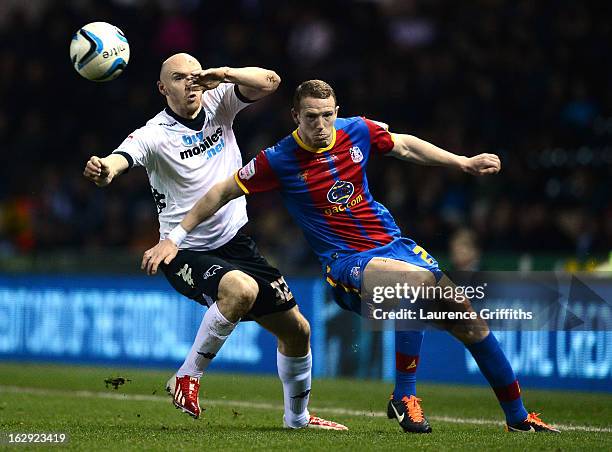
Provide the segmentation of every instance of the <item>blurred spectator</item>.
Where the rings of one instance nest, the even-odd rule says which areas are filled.
[[[228,0],[220,3],[197,0],[27,1],[0,1],[0,143],[5,162],[0,183],[0,245],[3,255],[62,249],[128,247],[138,253],[158,240],[155,212],[145,174],[137,169],[105,191],[84,182],[80,173],[88,155],[110,153],[134,129],[164,106],[155,86],[161,61],[175,51],[191,51],[208,66],[257,64],[277,70],[284,80],[277,94],[243,114],[249,117],[235,129],[246,159],[283,136],[293,126],[289,111],[294,86],[308,78],[326,78],[336,87],[342,116],[361,114],[390,124],[391,130],[415,135],[461,154],[495,152],[502,157],[502,172],[495,177],[475,178],[456,172],[418,166],[371,156],[370,185],[375,197],[387,205],[405,232],[435,255],[450,246],[454,254],[471,249],[474,233],[485,252],[562,252],[582,259],[612,250],[612,197],[609,187],[612,133],[612,66],[606,63],[611,52],[611,23],[596,3],[560,1],[552,9],[548,3],[527,0],[421,1],[414,0],[277,2],[270,0]],[[124,75],[110,83],[95,84],[80,78],[69,64],[68,47],[72,33],[82,25],[100,19],[123,27],[129,40],[133,57]],[[316,272],[316,263],[277,199],[255,196],[249,200],[250,228],[265,252],[280,268]],[[449,233],[464,223],[472,232],[457,233],[449,243]],[[456,262],[463,267],[477,266],[477,256]]]
[[[320,60],[330,55],[333,49],[332,46],[334,37],[333,33],[333,29],[330,24],[311,12],[306,12],[296,24],[293,28],[290,34],[288,44],[288,50],[295,63],[302,65],[307,65],[314,64]]]
[[[171,16],[163,18],[158,28],[158,33],[155,39],[155,45],[157,52],[161,57],[180,52],[192,53],[196,48],[197,33],[196,28],[190,19],[181,15],[171,15]]]
[[[453,270],[458,271],[477,271],[482,270],[480,261],[481,253],[475,233],[471,230],[466,228],[460,228],[451,237],[449,241],[449,255]]]

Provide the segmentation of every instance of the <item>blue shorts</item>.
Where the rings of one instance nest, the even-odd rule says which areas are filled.
[[[443,274],[438,265],[437,261],[411,239],[401,237],[384,246],[342,257],[336,260],[329,262],[325,269],[325,276],[328,283],[332,288],[333,295],[336,302],[341,308],[361,314],[361,289],[363,272],[371,259],[375,257],[383,257],[398,260],[412,264],[432,272],[438,283]]]

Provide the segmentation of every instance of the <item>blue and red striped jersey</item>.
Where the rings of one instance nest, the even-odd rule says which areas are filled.
[[[303,231],[308,242],[324,265],[332,259],[382,246],[400,237],[401,233],[392,216],[384,206],[374,200],[369,189],[365,169],[371,153],[385,154],[395,147],[391,135],[381,124],[362,117],[337,118],[331,144],[327,148],[313,149],[303,143],[296,131],[273,146],[264,150],[235,174],[235,179],[246,194],[274,190],[280,191],[287,209]]]

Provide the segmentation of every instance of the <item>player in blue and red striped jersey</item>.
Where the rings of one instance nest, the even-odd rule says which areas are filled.
[[[326,82],[311,80],[301,84],[296,91],[292,113],[298,128],[293,133],[259,154],[231,178],[218,184],[200,199],[179,225],[183,236],[231,200],[245,194],[274,190],[279,190],[290,213],[302,229],[308,242],[318,256],[326,279],[333,288],[336,302],[344,308],[360,313],[364,312],[364,288],[398,283],[413,286],[452,286],[452,282],[441,272],[436,261],[412,240],[404,237],[387,209],[374,200],[369,190],[365,167],[371,154],[381,154],[423,165],[435,165],[456,168],[474,175],[496,174],[501,166],[499,158],[492,154],[481,154],[470,158],[453,154],[410,135],[390,133],[385,125],[362,117],[337,118],[338,108],[334,91]],[[478,318],[457,323],[445,323],[444,327],[467,346],[495,393],[506,416],[506,428],[510,431],[559,431],[540,420],[536,414],[527,412],[522,402],[517,379],[499,344],[482,319]],[[396,385],[388,405],[388,417],[397,419],[406,432],[429,433],[431,429],[416,396],[416,371],[423,335],[422,331],[396,331]],[[149,265],[153,268],[160,262],[170,262],[176,254],[178,244],[165,240],[151,249]],[[472,311],[469,301],[454,299],[452,310]]]

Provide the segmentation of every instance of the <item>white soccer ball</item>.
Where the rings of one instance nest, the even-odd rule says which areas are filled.
[[[128,64],[130,53],[129,44],[123,32],[117,27],[105,22],[94,22],[86,25],[80,29],[73,35],[70,47],[70,58],[75,69],[80,75],[89,80],[100,82],[113,80],[120,75]]]

